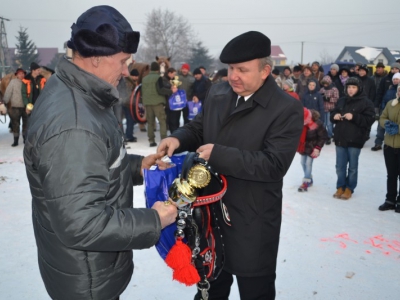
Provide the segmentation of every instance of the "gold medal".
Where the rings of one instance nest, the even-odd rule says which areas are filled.
[[[188,176],[188,181],[191,186],[195,188],[203,188],[207,186],[210,182],[211,178],[211,174],[210,173],[205,166],[199,164],[194,166],[190,169]]]

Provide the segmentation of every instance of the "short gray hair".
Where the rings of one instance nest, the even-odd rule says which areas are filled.
[[[260,58],[259,61],[259,70],[261,71],[265,66],[269,65],[271,67],[271,71],[273,69],[274,65],[274,63],[271,57],[269,55],[268,57]]]

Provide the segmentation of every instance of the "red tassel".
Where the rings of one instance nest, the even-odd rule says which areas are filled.
[[[174,270],[173,275],[173,279],[174,279],[186,285],[186,286],[190,286],[196,284],[200,281],[200,277],[195,267],[191,264],[190,264],[185,267],[178,269]]]
[[[187,245],[182,242],[182,239],[177,239],[176,243],[171,249],[167,255],[165,261],[169,267],[175,270],[180,269],[187,266],[191,264],[191,254],[192,256],[191,249]]]

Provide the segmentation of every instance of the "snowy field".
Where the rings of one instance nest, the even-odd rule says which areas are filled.
[[[382,151],[376,152],[371,151],[376,130],[376,123],[372,127],[371,138],[366,144],[360,155],[358,185],[352,198],[347,201],[334,199],[332,196],[336,189],[335,156],[335,148],[333,144],[324,147],[320,157],[314,161],[314,185],[308,192],[300,193],[297,190],[303,176],[299,155],[296,156],[290,169],[284,180],[283,220],[277,270],[277,300],[318,299],[324,300],[347,299],[365,300],[386,299],[399,299],[400,289],[400,215],[392,211],[382,212],[378,211],[378,206],[384,202],[386,191],[386,173]],[[7,125],[0,123],[0,241],[2,250],[0,254],[0,299],[34,300],[49,299],[39,273],[36,248],[32,226],[30,193],[22,157],[23,145],[11,147],[13,137],[8,131]],[[180,299],[192,299],[196,291],[196,287],[186,287],[172,280],[172,271],[163,263],[155,248],[134,252],[135,271],[132,280],[121,297],[122,300],[133,299],[144,300],[161,299],[165,300]],[[138,142],[129,144],[128,152],[144,155],[150,154],[156,148],[149,148],[146,133],[139,132],[135,126],[135,134],[138,138]],[[135,207],[144,207],[143,187],[135,187]],[[240,299],[235,285],[230,296],[231,300]],[[159,138],[158,130],[155,137]]]

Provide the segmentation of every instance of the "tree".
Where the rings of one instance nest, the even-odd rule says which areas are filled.
[[[209,50],[204,46],[203,45],[201,41],[199,41],[192,47],[191,48],[191,56],[189,60],[189,64],[195,68],[196,67],[203,66],[208,70],[211,65],[212,65],[214,60],[212,56],[209,55]]]
[[[325,49],[323,49],[320,53],[320,64],[323,65],[327,64],[331,64],[335,62],[335,57],[333,55],[329,54],[327,50]]]
[[[147,15],[147,19],[145,27],[145,34],[143,38],[146,44],[143,50],[146,49],[146,57],[151,57],[154,59],[155,56],[164,56],[171,57],[171,59],[178,62],[185,61],[190,57],[190,51],[195,39],[194,36],[193,31],[187,20],[186,20],[181,16],[174,13],[166,9],[165,10],[157,9],[153,9],[149,15]]]
[[[58,62],[60,59],[64,54],[62,53],[56,53],[52,59],[47,65],[47,67],[53,70],[55,70],[56,65],[57,67]]]
[[[23,68],[24,70],[28,70],[30,66],[31,62],[35,62],[39,64],[40,62],[39,56],[37,52],[37,49],[34,43],[29,39],[29,35],[27,33],[27,28],[20,27],[17,38],[18,42],[16,45],[16,54],[14,58],[13,66],[16,68]]]

